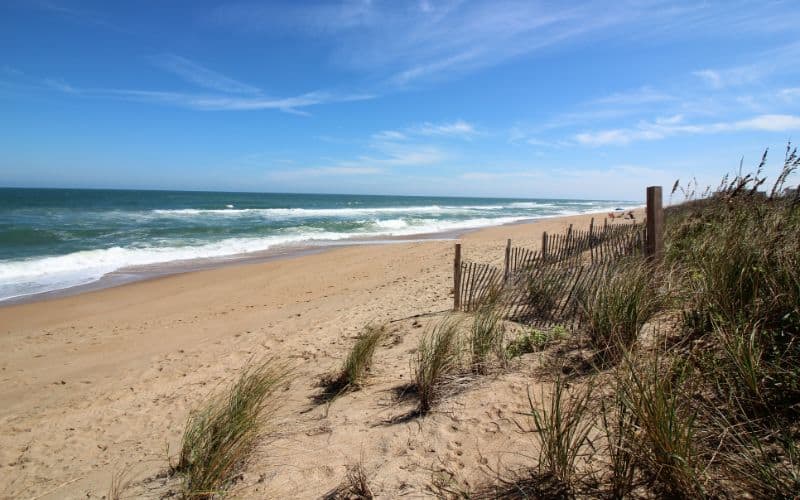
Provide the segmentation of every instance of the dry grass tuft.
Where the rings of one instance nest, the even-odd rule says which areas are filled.
[[[324,496],[325,500],[372,500],[374,496],[370,487],[367,473],[363,463],[363,456],[360,461],[346,466],[346,471],[345,478],[339,486]]]

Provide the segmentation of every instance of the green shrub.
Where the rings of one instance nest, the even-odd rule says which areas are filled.
[[[533,328],[528,328],[522,332],[506,346],[506,351],[509,358],[515,358],[527,353],[537,352],[542,350],[555,341],[566,336],[568,333],[563,326],[558,325],[549,330],[541,330]]]

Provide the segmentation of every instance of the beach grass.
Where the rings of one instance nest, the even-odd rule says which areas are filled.
[[[505,358],[505,351],[503,347],[505,334],[505,328],[502,316],[492,307],[485,306],[476,313],[473,320],[469,342],[471,367],[474,373],[485,374],[489,371],[490,357],[493,353],[502,362]]]
[[[559,374],[551,386],[549,392],[542,388],[540,399],[536,402],[528,389],[529,412],[522,413],[529,417],[532,424],[532,431],[538,446],[538,466],[540,475],[550,475],[567,488],[572,489],[576,475],[576,460],[591,448],[589,436],[594,424],[594,417],[589,405],[593,387],[592,383],[583,384],[570,390],[564,378]]]
[[[440,398],[445,382],[461,368],[462,346],[458,322],[451,318],[446,318],[437,324],[428,334],[424,335],[420,341],[414,362],[414,382],[419,401],[419,413],[424,414],[429,412],[436,400]]]
[[[258,439],[264,430],[268,418],[277,405],[276,392],[287,376],[287,368],[269,360],[249,364],[242,371],[237,381],[228,389],[212,397],[201,407],[190,415],[183,434],[179,459],[173,471],[183,479],[182,493],[184,498],[208,498],[221,493],[233,479],[237,470],[244,466]]]
[[[323,377],[322,384],[324,391],[324,399],[330,400],[347,391],[360,388],[363,384],[370,369],[375,352],[382,339],[386,337],[386,325],[367,325],[358,337],[348,353],[338,373],[332,376]]]
[[[637,338],[642,327],[659,309],[661,304],[659,291],[655,285],[654,270],[643,258],[629,258],[609,266],[596,282],[585,290],[580,300],[580,306],[591,345],[600,355],[600,360],[605,363],[612,363],[618,361],[622,353],[630,349]]]

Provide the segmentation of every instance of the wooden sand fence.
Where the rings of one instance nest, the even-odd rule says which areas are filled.
[[[584,231],[576,231],[571,224],[564,234],[549,235],[547,232],[543,233],[541,249],[537,250],[512,246],[510,238],[507,242],[504,269],[504,277],[506,281],[515,274],[546,263],[561,262],[576,258],[586,257],[592,262],[604,262],[616,260],[620,257],[645,252],[646,230],[644,225],[635,223],[616,226],[606,226],[598,231],[594,229],[593,218],[589,229]]]
[[[508,317],[531,316],[532,308],[536,309],[535,304],[544,303],[542,298],[527,300],[522,298],[527,294],[522,292],[523,284],[533,290],[535,284],[541,284],[538,295],[560,297],[577,286],[579,281],[594,273],[588,272],[584,275],[585,263],[593,264],[596,269],[623,257],[643,252],[643,235],[644,227],[640,224],[627,224],[623,226],[609,227],[601,232],[585,231],[576,231],[571,227],[563,234],[543,235],[543,249],[539,250],[511,246],[511,240],[507,240],[503,270],[489,264],[460,261],[461,244],[456,247],[459,258],[455,265],[454,272],[457,277],[454,283],[454,309],[466,312],[476,311],[484,302],[502,298],[506,302],[510,293],[515,296],[508,308]],[[565,303],[551,311],[542,311],[543,317],[561,317],[569,312]]]
[[[506,318],[545,328],[558,324],[568,328],[576,328],[580,320],[580,295],[605,275],[610,267],[627,257],[640,255],[658,260],[663,252],[663,213],[660,187],[650,187],[647,191],[647,218],[644,224],[630,223],[619,225],[608,225],[606,220],[601,228],[595,228],[593,218],[587,230],[575,230],[571,224],[562,234],[543,234],[541,249],[537,250],[512,246],[511,239],[507,240],[503,270],[488,264],[461,261],[461,244],[457,244],[454,265],[454,311],[474,312],[483,304],[491,302],[500,308]]]

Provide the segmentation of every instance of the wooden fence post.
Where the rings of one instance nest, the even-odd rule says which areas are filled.
[[[663,235],[664,225],[664,217],[662,201],[662,186],[651,186],[647,187],[646,196],[647,201],[646,212],[646,216],[647,220],[646,225],[646,256],[658,260],[663,257],[664,247]]]
[[[589,230],[589,234],[590,240],[593,235],[594,223],[594,217],[592,217],[590,221]]]
[[[546,231],[544,231],[542,237],[542,246],[541,251],[542,259],[546,261],[548,248],[548,235]]]
[[[511,239],[508,239],[505,251],[505,259],[504,268],[503,283],[507,282],[509,273],[510,260],[511,244]]]
[[[608,222],[608,217],[604,218],[603,230],[604,234],[607,230]]]
[[[461,307],[461,267],[461,246],[460,242],[455,244],[454,267],[454,302],[453,311],[459,311]]]

